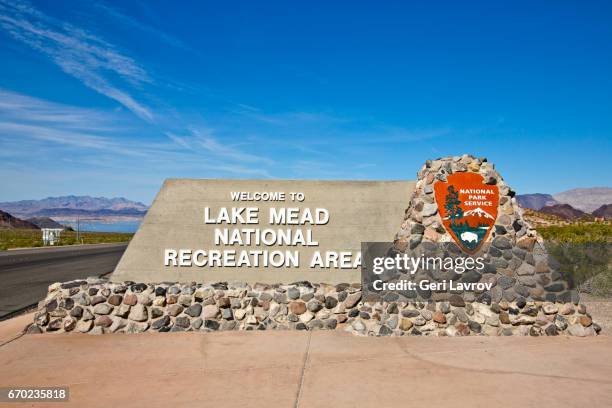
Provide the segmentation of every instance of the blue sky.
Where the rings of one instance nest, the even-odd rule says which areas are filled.
[[[518,193],[563,191],[575,187],[612,186],[612,2],[381,2],[207,2],[129,1],[32,2],[0,0],[0,201],[72,194],[121,196],[150,203],[165,178],[412,179],[425,159],[468,153],[488,157]]]

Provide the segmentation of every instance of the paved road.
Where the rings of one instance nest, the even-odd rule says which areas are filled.
[[[52,283],[103,275],[112,272],[126,248],[128,244],[103,244],[95,245],[74,246],[19,250],[0,252],[0,319],[26,307],[35,304],[46,296],[48,286]]]

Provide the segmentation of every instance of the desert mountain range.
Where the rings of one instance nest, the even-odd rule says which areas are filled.
[[[551,195],[539,193],[517,195],[518,204],[525,208],[539,210],[547,206],[552,206],[560,204],[568,204],[575,209],[580,210],[585,213],[591,213],[596,210],[605,205],[612,204],[612,188],[608,187],[595,187],[591,188],[579,188],[566,191]]]
[[[51,218],[60,219],[66,219],[72,217],[103,218],[144,217],[148,209],[148,205],[120,197],[112,198],[68,195],[70,196],[50,197],[39,200],[26,200],[0,203],[0,228],[25,228],[36,229],[44,227],[54,227],[61,228],[62,226]],[[567,220],[592,220],[596,218],[612,219],[612,188],[606,187],[595,187],[593,188],[578,188],[551,195],[540,193],[517,195],[517,200],[521,207],[535,210],[541,213]]]
[[[16,217],[24,218],[43,217],[65,218],[78,216],[83,217],[99,218],[110,217],[143,217],[149,207],[142,203],[129,200],[121,197],[113,198],[82,196],[71,196],[51,197],[39,200],[26,200],[11,202],[4,202],[0,203],[0,210],[7,212]]]
[[[596,187],[594,188],[582,188],[569,190],[564,192],[552,195],[539,193],[531,194],[517,195],[517,200],[520,206],[527,209],[535,210],[534,216],[538,213],[556,217],[563,220],[575,220],[592,221],[599,217],[608,220],[612,219],[612,188],[604,187]]]

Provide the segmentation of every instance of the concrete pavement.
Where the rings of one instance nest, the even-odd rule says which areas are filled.
[[[126,248],[128,243],[109,244],[85,245],[4,251],[0,252],[0,320],[14,313],[37,303],[46,296],[48,286],[53,283],[86,278],[92,276],[99,276],[112,272]]]
[[[357,337],[340,332],[281,332],[266,331],[262,332],[155,333],[98,336],[73,334],[25,335],[0,346],[0,386],[70,386],[71,399],[67,406],[107,407],[112,406],[184,407],[201,406],[341,407],[445,406],[462,407],[541,407],[608,407],[612,401],[612,338],[605,336],[590,338],[548,337],[543,338],[509,337],[424,338],[420,337],[385,338]],[[16,328],[29,322],[32,315],[0,323],[0,339],[14,337]],[[12,403],[5,406],[15,407],[21,404]]]

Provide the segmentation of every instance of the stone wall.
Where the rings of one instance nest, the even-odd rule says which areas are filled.
[[[515,194],[487,159],[464,155],[427,161],[417,174],[418,180],[400,229],[395,238],[395,248],[402,253],[422,253],[433,256],[462,256],[462,252],[443,225],[434,196],[434,185],[436,181],[447,181],[447,176],[459,172],[472,172],[482,175],[486,184],[498,186],[499,200],[497,220],[483,247],[474,256],[483,256],[486,260],[485,268],[479,271],[474,269],[460,275],[450,271],[422,271],[422,278],[434,281],[453,280],[464,282],[488,282],[493,284],[492,290],[481,293],[466,292],[462,294],[465,301],[479,301],[483,303],[497,303],[503,300],[510,302],[520,301],[578,302],[577,293],[569,288],[558,268],[558,264],[547,253],[538,234],[525,220],[515,198]],[[448,300],[449,293],[432,293],[429,298],[438,301]]]
[[[363,299],[360,284],[343,284],[331,285],[303,282],[286,285],[274,285],[237,283],[189,284],[174,284],[114,283],[99,279],[51,284],[46,298],[40,302],[34,323],[27,329],[28,333],[55,332],[75,332],[97,334],[121,332],[132,333],[149,331],[166,332],[191,331],[293,329],[298,330],[344,330],[360,335],[432,335],[436,336],[479,335],[557,335],[592,336],[601,331],[581,305],[519,300],[511,302],[503,300],[488,305],[480,302],[466,302],[460,297],[454,297],[448,302],[399,302],[392,292],[383,299]]]

